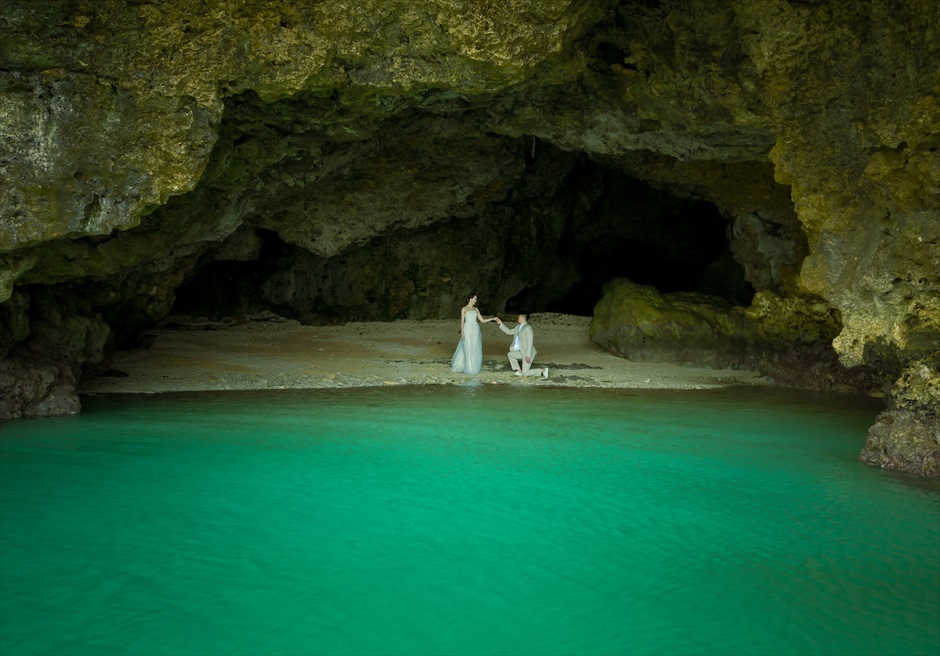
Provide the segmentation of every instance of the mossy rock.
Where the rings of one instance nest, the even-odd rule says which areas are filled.
[[[696,293],[682,293],[662,294],[653,287],[636,284],[626,279],[617,279],[605,286],[603,297],[595,308],[590,330],[591,339],[600,346],[628,359],[689,361],[716,366],[728,365],[745,359],[751,346],[759,340],[757,324],[746,317],[742,310],[719,298]]]

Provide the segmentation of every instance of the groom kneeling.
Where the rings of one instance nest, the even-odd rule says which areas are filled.
[[[534,346],[534,332],[528,324],[528,312],[520,312],[517,318],[518,325],[511,329],[507,328],[500,319],[496,318],[502,331],[514,337],[512,345],[508,355],[511,365],[516,375],[523,376],[542,376],[548,378],[549,371],[547,367],[536,371],[530,369],[537,352]]]

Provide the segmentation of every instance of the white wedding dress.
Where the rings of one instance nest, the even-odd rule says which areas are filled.
[[[459,341],[451,363],[451,371],[469,374],[479,374],[482,366],[482,338],[476,310],[468,310],[464,316],[463,338]]]

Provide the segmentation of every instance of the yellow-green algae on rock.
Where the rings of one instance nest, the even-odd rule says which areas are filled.
[[[829,345],[840,328],[837,314],[820,299],[781,297],[769,291],[758,292],[750,308],[736,307],[723,299],[697,293],[662,293],[650,286],[639,285],[624,278],[610,282],[596,306],[590,328],[591,339],[599,345],[629,360],[677,361],[711,365],[720,368],[745,368],[762,370],[776,383],[830,392],[843,392],[872,387],[871,374],[861,369],[848,372],[837,363]]]

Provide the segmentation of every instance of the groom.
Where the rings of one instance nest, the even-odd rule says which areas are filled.
[[[542,376],[547,379],[549,372],[548,367],[535,371],[530,369],[537,352],[534,346],[534,332],[528,324],[528,312],[519,312],[517,319],[517,325],[511,329],[507,328],[500,319],[496,317],[501,330],[505,333],[513,336],[513,342],[508,357],[515,374],[521,376]]]

